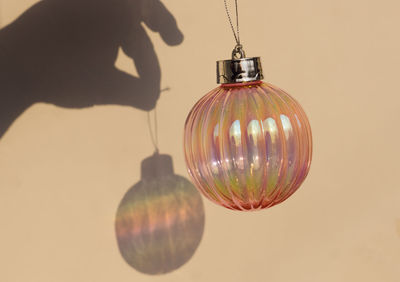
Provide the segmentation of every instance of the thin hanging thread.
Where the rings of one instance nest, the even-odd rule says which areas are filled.
[[[154,111],[154,132],[153,130],[151,121],[151,117],[150,112],[147,112],[148,120],[148,124],[151,140],[153,145],[155,149],[155,153],[159,153],[158,130],[158,125],[157,112],[157,108],[155,108]]]
[[[236,32],[235,30],[230,13],[228,8],[227,1],[228,0],[224,0],[225,8],[228,18],[233,34],[236,42],[237,46],[241,46],[240,36],[239,27],[239,21],[238,4],[238,0],[235,0],[236,21]]]

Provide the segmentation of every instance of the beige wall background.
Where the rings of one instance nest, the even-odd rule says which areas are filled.
[[[146,112],[129,107],[115,106],[99,106],[83,109],[67,109],[48,104],[35,104],[20,116],[0,141],[0,281],[9,282],[86,281],[158,281],[167,282],[190,281],[249,281],[300,282],[323,281],[397,282],[400,278],[400,212],[399,161],[400,157],[399,110],[400,27],[399,2],[388,0],[333,0],[275,1],[249,0],[241,2],[241,33],[248,55],[262,57],[267,81],[286,89],[302,104],[310,119],[314,136],[314,158],[310,175],[299,191],[288,201],[269,210],[253,213],[238,213],[221,208],[204,199],[205,211],[205,229],[201,243],[191,260],[173,273],[156,276],[142,274],[126,264],[119,253],[114,230],[115,213],[123,196],[129,188],[140,180],[140,162],[154,152],[148,132]],[[163,92],[158,104],[160,151],[173,156],[176,173],[187,177],[182,148],[182,130],[187,113],[198,99],[215,87],[215,60],[228,58],[234,44],[224,12],[223,1],[208,0],[196,1],[164,0],[185,36],[185,41],[177,47],[167,47],[156,33],[149,32],[159,58],[162,71],[162,88],[170,86],[171,91]],[[1,0],[0,16],[2,28],[38,1],[30,0]],[[117,67],[133,74],[137,73],[131,61],[121,53],[116,63]]]

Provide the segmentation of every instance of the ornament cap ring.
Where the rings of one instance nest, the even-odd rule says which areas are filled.
[[[260,57],[254,57],[250,58],[246,58],[236,59],[217,61],[217,83],[222,84],[243,83],[261,80],[264,78],[262,68],[261,61]]]
[[[237,44],[232,52],[232,60],[242,59],[246,57],[245,52],[242,45],[241,44]]]

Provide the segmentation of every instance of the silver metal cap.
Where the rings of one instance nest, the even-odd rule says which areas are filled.
[[[251,58],[247,58],[217,61],[217,83],[222,84],[238,83],[242,83],[260,80],[264,79],[261,63],[260,57],[253,57]]]

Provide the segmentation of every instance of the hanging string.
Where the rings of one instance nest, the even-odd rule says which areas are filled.
[[[235,0],[236,19],[236,32],[235,30],[229,10],[227,3],[227,0],[224,0],[225,8],[228,18],[233,34],[237,45],[238,45],[242,44],[240,42],[239,23],[238,4],[237,0]]]
[[[227,0],[224,0],[225,8],[228,19],[236,42],[236,44],[235,48],[232,53],[232,58],[237,59],[243,58],[245,57],[245,53],[242,46],[240,38],[239,19],[239,17],[238,0],[235,0],[236,23],[236,31],[233,23],[232,18],[230,14],[227,2]]]
[[[147,112],[148,122],[148,126],[152,143],[155,149],[155,153],[157,154],[159,153],[158,132],[158,125],[157,112],[157,108],[155,108],[154,111],[154,131],[152,127],[151,116],[150,112]]]

